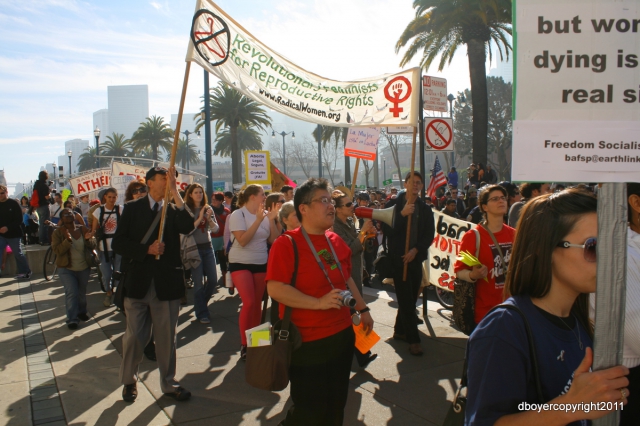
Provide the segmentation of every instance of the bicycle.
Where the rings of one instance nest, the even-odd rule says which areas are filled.
[[[49,247],[45,255],[43,265],[43,274],[46,281],[50,281],[55,277],[57,270],[56,260],[57,256],[53,251],[51,247]]]

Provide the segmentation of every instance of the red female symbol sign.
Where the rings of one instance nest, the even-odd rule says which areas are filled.
[[[387,99],[395,105],[388,110],[393,113],[393,117],[399,117],[399,115],[404,109],[398,105],[410,98],[412,87],[410,82],[405,76],[398,76],[390,80],[384,88],[384,94]]]

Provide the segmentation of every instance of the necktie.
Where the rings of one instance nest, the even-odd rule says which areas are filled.
[[[159,203],[156,202],[154,205],[153,209],[154,213],[157,213],[159,207]]]

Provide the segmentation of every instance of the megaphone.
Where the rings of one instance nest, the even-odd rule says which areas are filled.
[[[392,227],[394,222],[395,211],[394,207],[383,209],[374,209],[366,207],[357,207],[355,210],[355,216],[366,219],[372,219],[376,220],[381,221]]]

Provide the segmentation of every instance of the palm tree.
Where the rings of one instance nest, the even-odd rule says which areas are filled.
[[[413,38],[399,65],[403,66],[412,60],[419,50],[423,51],[420,67],[427,71],[435,59],[440,55],[438,71],[442,71],[446,64],[450,64],[456,51],[462,44],[466,44],[471,84],[473,111],[473,162],[487,164],[488,98],[486,75],[486,52],[488,48],[491,60],[491,41],[496,44],[501,60],[503,59],[503,48],[507,59],[511,48],[508,38],[512,33],[511,25],[512,19],[512,0],[414,0],[413,6],[416,10],[416,16],[408,25],[396,43],[396,53]]]
[[[254,129],[250,128],[248,129],[242,126],[237,129],[237,145],[241,151],[248,150],[262,150],[263,144],[260,133]],[[214,151],[214,155],[219,155],[223,157],[228,157],[232,156],[233,146],[231,133],[230,129],[225,129],[216,135],[216,143]]]
[[[107,136],[105,142],[101,146],[101,155],[107,156],[120,157],[124,157],[130,155],[132,147],[130,139],[126,139],[124,134],[117,133],[113,132],[111,136]]]
[[[349,128],[345,127],[341,127],[323,126],[323,134],[322,138],[324,147],[333,137],[335,141],[336,146],[341,139],[343,143],[343,147],[346,146],[346,142]],[[345,163],[344,168],[344,185],[350,185],[351,181],[350,161],[350,157],[345,155],[344,158]]]
[[[94,147],[86,147],[83,153],[79,156],[78,161],[78,172],[82,172],[90,170],[95,168],[96,160],[96,151]]]
[[[254,127],[258,130],[266,130],[271,124],[271,119],[268,115],[266,110],[257,102],[243,95],[223,82],[219,82],[218,86],[211,89],[210,100],[210,120],[216,120],[215,130],[217,134],[223,128],[229,128],[231,150],[232,166],[232,179],[233,183],[240,183],[242,180],[242,174],[241,149],[238,142],[238,135],[240,127],[250,128]],[[196,132],[205,124],[200,115],[197,118]],[[204,105],[201,110],[204,111]]]
[[[163,117],[153,116],[147,118],[134,133],[131,139],[134,151],[138,152],[147,148],[152,149],[152,159],[158,161],[159,150],[162,149],[168,152],[171,150],[174,133],[169,124],[165,123]]]
[[[177,149],[175,161],[180,164],[183,170],[188,170],[188,166],[191,164],[199,164],[199,153],[195,144],[187,143],[187,140],[184,138],[180,138]],[[167,161],[170,161],[171,152],[167,152]]]
[[[319,173],[319,178],[323,177],[322,176],[322,150],[321,152],[322,147],[323,135],[325,132],[325,126],[318,124],[312,133],[314,139],[318,145],[318,151]]]

